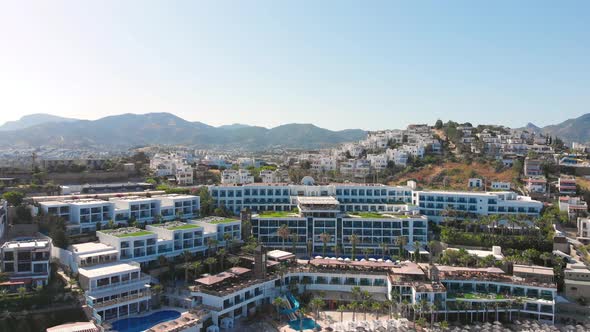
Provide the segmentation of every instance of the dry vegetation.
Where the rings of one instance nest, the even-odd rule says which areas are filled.
[[[416,171],[404,174],[398,178],[391,182],[390,184],[403,185],[409,180],[416,180],[420,186],[426,186],[430,188],[435,188],[461,190],[467,189],[468,179],[473,177],[480,178],[486,178],[488,182],[492,181],[515,182],[518,176],[513,168],[503,168],[497,172],[494,164],[488,163],[473,162],[470,164],[455,162],[447,162],[437,165],[428,165]]]

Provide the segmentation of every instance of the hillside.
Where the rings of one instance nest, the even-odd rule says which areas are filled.
[[[269,129],[263,127],[232,125],[218,128],[199,122],[190,122],[169,113],[151,113],[147,114],[126,114],[111,116],[92,121],[86,120],[79,120],[72,122],[47,122],[16,130],[0,132],[0,146],[35,147],[46,145],[53,145],[63,147],[100,147],[105,145],[122,148],[135,146],[161,144],[168,145],[183,144],[206,148],[216,147],[229,148],[238,148],[248,150],[261,150],[272,147],[299,148],[321,148],[348,141],[356,141],[366,136],[366,132],[362,130],[331,131],[309,124],[288,124]]]
[[[504,168],[497,173],[493,164],[487,163],[480,163],[474,162],[469,165],[467,164],[455,162],[443,162],[445,163],[434,165],[428,165],[418,170],[404,174],[395,179],[391,184],[400,185],[405,185],[408,180],[416,180],[420,186],[426,186],[430,188],[444,189],[463,190],[467,190],[468,179],[473,177],[480,178],[485,178],[489,181],[494,181],[513,182],[517,177],[516,171],[511,168]]]
[[[529,123],[523,128],[533,132],[540,132],[552,136],[556,136],[569,143],[573,142],[590,143],[590,112],[577,118],[569,119],[558,124],[545,126],[546,127],[539,127],[531,123]]]
[[[21,117],[19,120],[13,121],[8,121],[0,126],[0,131],[16,130],[23,129],[38,125],[47,123],[68,122],[79,121],[76,119],[66,118],[49,114],[39,113],[37,114],[32,114]]]

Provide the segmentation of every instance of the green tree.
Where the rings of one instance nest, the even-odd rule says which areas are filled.
[[[322,299],[318,298],[314,298],[310,301],[309,305],[313,312],[314,312],[316,319],[319,319],[319,310],[320,310],[325,306],[325,302]]]
[[[286,304],[285,300],[281,297],[276,297],[273,301],[272,303],[276,310],[277,316],[277,320],[280,320],[280,310],[286,306]]]
[[[209,192],[208,188],[206,187],[201,187],[199,190],[198,194],[200,198],[200,212],[201,216],[209,216],[213,213],[214,209],[214,201]]]
[[[325,232],[320,234],[320,240],[322,241],[323,245],[322,251],[322,255],[324,258],[326,257],[327,247],[328,242],[331,240],[331,235]]]
[[[27,292],[27,289],[24,287],[22,286],[17,289],[17,291],[18,293],[22,300],[24,298]]]
[[[290,232],[288,227],[286,224],[282,224],[284,225],[281,225],[277,232],[278,236],[282,239],[282,246],[283,252],[286,248],[285,245],[285,241],[289,238]]]
[[[49,236],[52,240],[52,244],[57,247],[65,249],[69,246],[69,240],[66,234],[66,228],[65,221],[60,218],[50,225]]]
[[[213,257],[207,257],[209,258],[205,259],[204,263],[209,266],[209,273],[212,274],[213,274],[214,269],[213,269],[216,263],[217,263],[217,259]]]
[[[436,128],[434,129],[441,129],[443,128],[443,124],[442,120],[438,119],[435,123],[434,127]]]
[[[5,192],[2,196],[3,199],[6,200],[9,205],[16,207],[21,205],[23,201],[25,196],[23,193],[14,191]]]
[[[340,312],[340,320],[342,323],[343,319],[343,314],[345,310],[346,312],[347,308],[345,305],[340,305],[337,309],[338,312]]]
[[[352,246],[352,252],[351,259],[354,260],[355,260],[356,256],[357,245],[359,241],[359,239],[357,235],[356,234],[352,234],[349,239],[350,242]]]

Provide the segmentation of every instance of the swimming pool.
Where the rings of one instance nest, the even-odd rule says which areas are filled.
[[[302,323],[302,327],[304,330],[311,329],[320,328],[320,327],[313,319],[309,318],[304,318]],[[295,319],[297,320],[293,320],[289,321],[289,326],[293,329],[297,331],[299,331],[300,325],[300,319]]]
[[[173,310],[164,310],[162,311],[158,311],[146,316],[130,318],[121,319],[116,321],[112,323],[112,328],[119,332],[141,332],[146,330],[160,323],[176,319],[181,316],[180,312]]]

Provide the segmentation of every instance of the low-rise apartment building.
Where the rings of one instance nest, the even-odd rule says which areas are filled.
[[[222,171],[221,178],[221,184],[243,184],[254,183],[254,176],[248,170],[242,169],[236,170],[231,169]]]
[[[407,210],[406,206],[400,205],[400,210],[396,211],[379,213],[373,212],[341,212],[339,201],[332,197],[298,197],[297,202],[297,208],[293,211],[278,211],[257,213],[251,216],[252,230],[255,237],[266,246],[276,248],[282,247],[286,244],[291,248],[295,248],[300,252],[306,252],[309,243],[312,247],[312,253],[316,254],[325,252],[335,254],[335,247],[341,254],[352,255],[353,245],[356,249],[355,255],[359,256],[364,252],[368,252],[372,255],[386,255],[399,254],[397,239],[403,236],[408,244],[412,244],[417,241],[424,245],[427,240],[427,218],[419,215],[416,211]],[[286,226],[291,234],[288,238],[282,238],[278,229]]]
[[[515,215],[520,214],[535,217],[539,216],[543,205],[541,202],[534,200],[527,196],[521,196],[513,192],[467,192],[445,191],[413,191],[413,204],[419,205],[420,213],[427,216],[429,220],[439,222],[443,220],[447,212],[452,212],[459,215],[470,216],[505,215]]]
[[[149,285],[151,278],[141,272],[140,265],[133,262],[116,262],[112,263],[85,267],[78,269],[78,276],[81,287],[85,292],[86,301],[88,305],[92,310],[93,316],[99,324],[116,319],[147,311],[151,308],[151,294]]]
[[[32,238],[30,239],[14,240],[6,242],[0,247],[1,260],[2,262],[1,271],[7,274],[10,284],[11,285],[25,286],[33,289],[38,286],[44,286],[48,284],[50,273],[50,260],[52,244],[50,238]]]
[[[574,177],[569,177],[561,176],[558,181],[558,187],[560,196],[561,195],[574,195],[577,193],[576,180]]]
[[[200,208],[200,197],[191,195],[168,194],[149,197],[145,196],[136,196],[112,197],[107,201],[99,199],[68,199],[49,201],[42,201],[38,203],[40,209],[44,214],[59,217],[66,221],[68,231],[72,234],[90,232],[96,230],[99,223],[101,229],[111,220],[118,224],[127,224],[133,221],[144,223],[150,223],[161,220],[172,220],[176,218],[188,219],[198,217]]]

